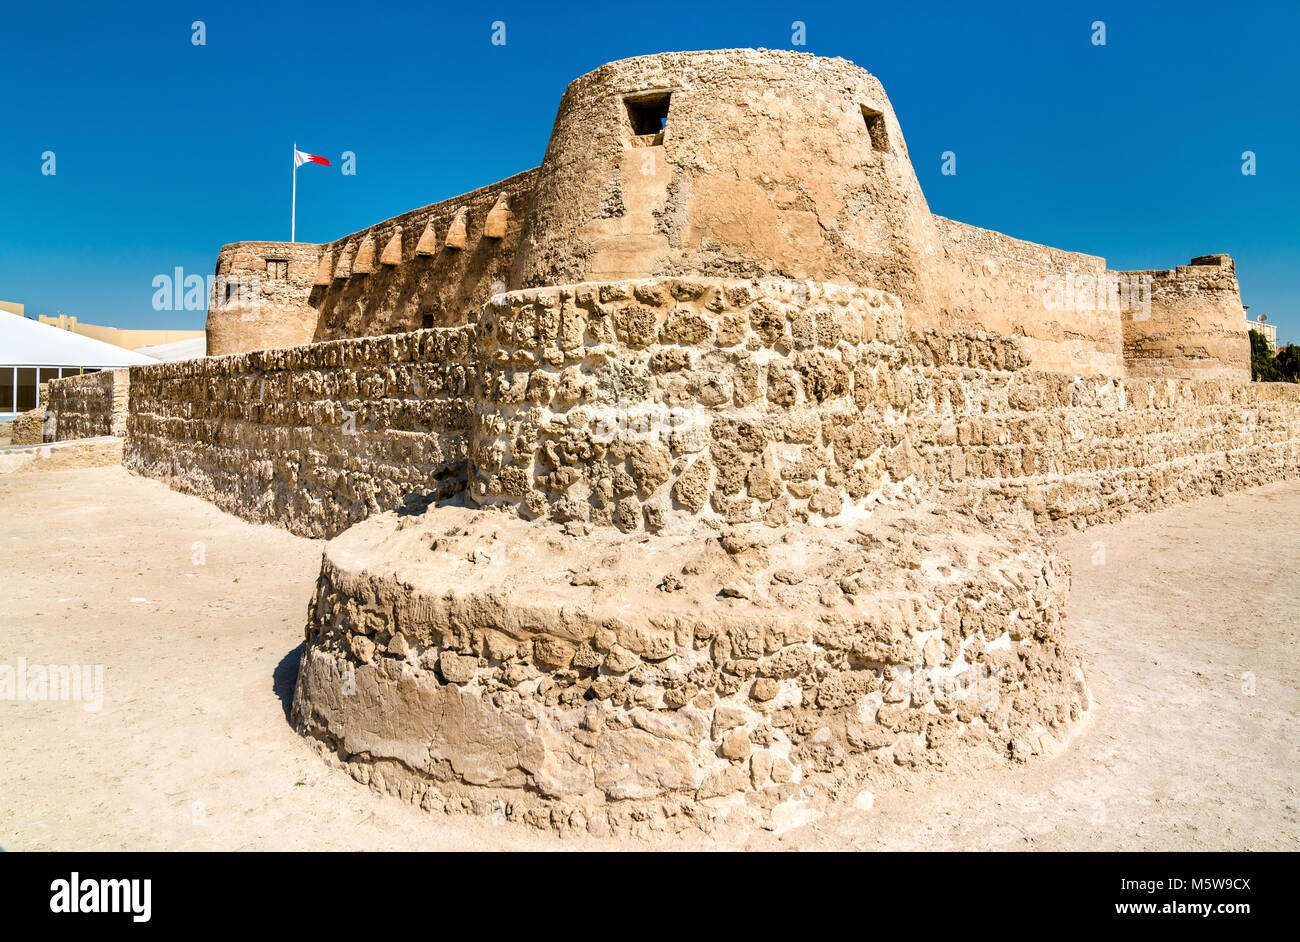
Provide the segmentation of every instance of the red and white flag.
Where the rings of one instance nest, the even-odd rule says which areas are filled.
[[[295,168],[299,167],[306,163],[315,163],[330,167],[330,163],[327,158],[310,154],[300,151],[295,148],[294,153]]]
[[[315,163],[329,167],[331,162],[326,158],[297,150],[295,141],[293,148],[294,160],[292,177],[293,181],[291,203],[291,242],[296,241],[296,172],[299,167],[307,163]]]

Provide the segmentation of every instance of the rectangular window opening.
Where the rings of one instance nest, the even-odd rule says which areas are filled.
[[[634,145],[639,146],[654,146],[662,144],[670,106],[671,93],[665,91],[626,97],[624,103],[626,108]]]
[[[19,367],[16,371],[16,411],[23,412],[36,408],[37,402],[37,369],[33,367]]]
[[[269,280],[286,280],[288,276],[288,259],[268,259],[266,263],[267,265],[267,272]]]
[[[435,326],[434,319],[434,315],[431,313],[426,313],[422,315],[422,328],[425,329],[433,328]]]
[[[884,114],[863,104],[861,110],[871,142],[873,150],[884,152],[889,152],[889,143]]]

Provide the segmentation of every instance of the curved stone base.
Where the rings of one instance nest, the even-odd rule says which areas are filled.
[[[878,509],[853,525],[775,530],[761,526],[651,540],[571,523],[568,530],[459,506],[435,506],[418,515],[385,514],[354,526],[326,547],[293,706],[294,723],[345,762],[358,780],[433,808],[460,809],[595,833],[716,828],[720,822],[781,829],[909,775],[974,761],[1021,760],[1049,750],[1089,703],[1080,663],[1061,638],[1069,568],[1033,532],[1010,525],[987,528],[940,508]]]

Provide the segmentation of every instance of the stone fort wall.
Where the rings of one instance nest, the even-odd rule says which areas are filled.
[[[421,804],[597,833],[714,828],[728,820],[778,829],[928,769],[959,776],[973,762],[1050,754],[1090,703],[1081,665],[1062,633],[1069,566],[1051,550],[1049,531],[1300,473],[1300,388],[1248,383],[1245,325],[1232,260],[1210,255],[1168,272],[1111,272],[1101,257],[1058,251],[931,215],[910,163],[900,125],[878,80],[850,63],[783,51],[727,50],[642,57],[603,65],[566,89],[541,167],[490,187],[392,219],[322,247],[246,243],[224,249],[217,270],[267,272],[255,318],[218,308],[215,325],[237,354],[134,371],[126,464],[249,518],[328,538],[292,707],[293,724],[361,782]]]
[[[320,314],[315,340],[326,340],[385,334],[431,327],[459,326],[473,322],[489,296],[505,290],[536,173],[534,169],[458,197],[415,210],[326,245],[316,277],[316,306]]]
[[[1233,261],[1226,255],[1204,256],[1171,270],[1120,271],[1108,269],[1103,258],[1058,250],[935,216],[942,247],[943,292],[937,317],[922,314],[913,321],[919,325],[984,330],[1021,337],[1035,369],[1088,375],[1217,379],[1250,382],[1249,343]]]
[[[784,51],[740,49],[645,56],[607,64],[573,81],[564,93],[541,166],[481,190],[400,216],[324,246],[243,243],[223,249],[217,268],[264,265],[269,254],[293,258],[291,281],[259,323],[219,307],[210,314],[209,351],[222,353],[473,322],[481,305],[498,291],[654,277],[805,280],[886,291],[902,302],[908,323],[917,328],[984,330],[1020,336],[1035,368],[1088,375],[1192,377],[1249,380],[1248,338],[1231,260],[1207,264],[1205,258],[1168,272],[1110,272],[1102,258],[1037,245],[932,215],[910,162],[900,123],[878,79],[849,62]],[[1139,310],[1072,290],[1066,298],[1052,299],[1052,285],[1102,280],[1127,284],[1145,275],[1155,283]]]
[[[206,327],[206,352],[210,356],[305,344],[313,341],[319,316],[311,301],[312,284],[319,261],[320,246],[303,243],[271,242],[240,242],[223,246],[218,256]]]
[[[491,297],[477,323],[133,368],[126,466],[248,518],[327,538],[291,711],[294,726],[360,782],[434,810],[469,811],[557,830],[649,836],[658,831],[791,826],[908,780],[1054,754],[1091,703],[1081,663],[1064,634],[1069,567],[1052,549],[1049,531],[1300,474],[1300,386],[1211,380],[1086,376],[1035,370],[1024,337],[910,325],[903,300],[883,291],[796,280],[668,277],[520,289]]]
[[[129,369],[108,370],[50,381],[45,402],[44,442],[53,442],[104,436],[124,436],[126,431],[129,397]]]
[[[714,282],[653,278],[638,282],[514,292],[489,305],[480,326],[482,392],[472,444],[468,494],[476,505],[513,505],[522,515],[654,531],[704,515],[721,524],[844,521],[917,486],[964,494],[1014,493],[1044,521],[1088,523],[1162,503],[1296,473],[1300,390],[1289,385],[1080,377],[1034,369],[1022,339],[987,333],[908,328],[900,300],[879,292],[788,282]]]
[[[1189,265],[1170,270],[1123,273],[1130,277],[1150,277],[1152,285],[1152,305],[1149,318],[1128,314],[1122,320],[1125,364],[1128,375],[1154,377],[1192,376],[1241,382],[1250,382],[1250,347],[1233,260],[1222,254],[1194,258]]]
[[[536,173],[535,169],[455,198],[417,209],[324,245],[279,242],[237,243],[223,247],[218,257],[217,275],[235,284],[228,294],[220,282],[208,316],[208,354],[214,356],[299,345],[316,341],[381,335],[438,326],[458,326],[472,322],[490,295],[505,290]],[[273,275],[276,260],[287,260],[287,276]]]
[[[34,445],[42,443],[45,414],[45,406],[40,406],[17,415],[11,425],[11,445]],[[47,384],[41,384],[39,393],[42,399],[47,395]]]
[[[1070,567],[1029,529],[1005,523],[994,529],[924,505],[903,511],[883,509],[859,526],[822,529],[741,529],[638,540],[608,528],[583,536],[568,528],[452,506],[415,518],[384,515],[355,526],[325,548],[292,709],[294,724],[359,781],[430,809],[481,814],[560,831],[641,835],[696,828],[713,834],[735,826],[790,827],[898,782],[939,770],[952,779],[977,763],[1052,754],[1090,704],[1083,671],[1064,634]]]
[[[279,525],[303,537],[331,536],[375,512],[404,506],[413,496],[431,499],[451,496],[464,490],[471,390],[475,381],[471,352],[473,328],[448,328],[137,367],[133,367],[125,465],[137,473],[162,480],[177,490],[199,496],[245,519]]]
[[[1059,307],[1049,289],[1079,280],[1092,284],[1107,275],[1104,258],[1060,250],[935,216],[943,256],[937,263],[945,285],[939,310],[915,318],[917,326],[944,326],[952,329],[983,330],[1019,337],[1035,368],[1086,375],[1125,375],[1121,312],[1095,304],[1095,295],[1079,298],[1062,294]]]
[[[983,332],[918,329],[907,324],[902,301],[886,293],[803,282],[665,278],[517,291],[491,300],[478,324],[133,369],[128,459],[131,468],[208,498],[235,513],[306,535],[330,536],[372,513],[402,506],[410,493],[444,497],[464,489],[473,505],[501,507],[526,518],[652,532],[715,524],[846,521],[895,498],[934,489],[969,507],[986,497],[1030,508],[1042,521],[1081,525],[1165,502],[1296,473],[1300,390],[1287,385],[1073,375],[1035,370],[1022,339]]]

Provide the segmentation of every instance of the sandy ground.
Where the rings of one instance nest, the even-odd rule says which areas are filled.
[[[74,702],[0,701],[0,844],[6,849],[550,849],[723,846],[700,839],[655,845],[559,838],[518,825],[423,812],[394,798],[378,796],[322,761],[285,719],[321,544],[243,521],[116,467],[0,477],[0,663],[104,665],[104,702],[95,713]],[[749,849],[1296,849],[1300,842],[1300,667],[1296,659],[1300,589],[1300,483],[1291,482],[1187,505],[1071,535],[1061,542],[1076,571],[1069,630],[1086,664],[1096,706],[1067,749],[1054,758],[879,796],[870,811],[848,811],[800,829],[750,838]]]

